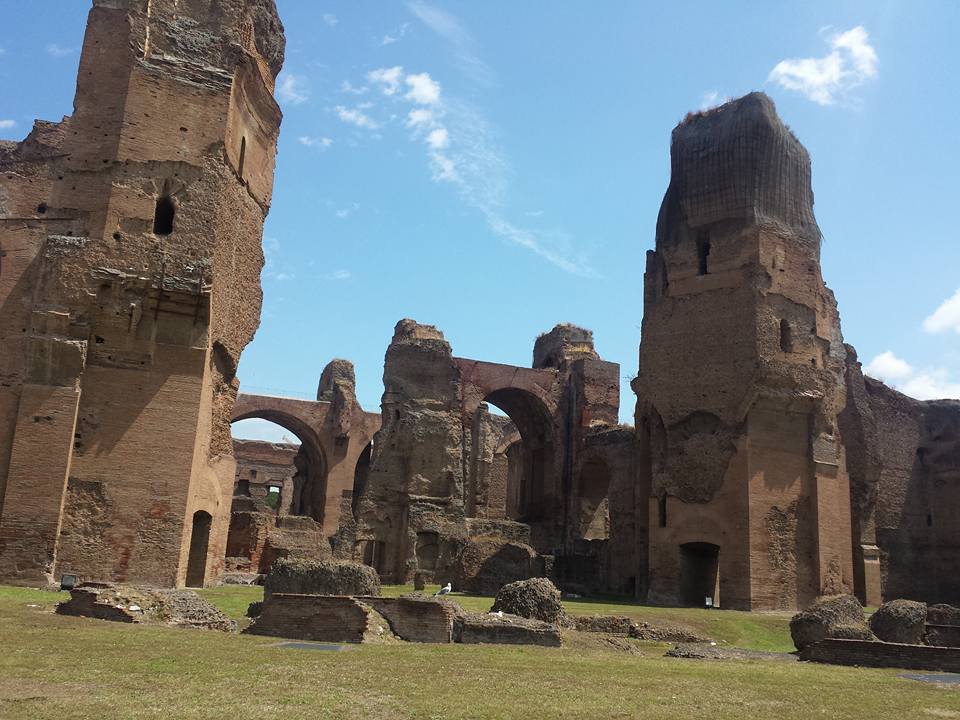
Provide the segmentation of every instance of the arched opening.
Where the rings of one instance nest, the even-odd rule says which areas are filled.
[[[578,499],[578,529],[579,537],[588,540],[601,540],[609,538],[609,503],[608,498],[611,472],[606,463],[600,459],[592,459],[583,464],[580,475]]]
[[[439,556],[439,537],[437,533],[433,532],[418,532],[416,541],[415,552],[418,568],[427,571],[432,571],[436,569]]]
[[[322,524],[326,507],[327,463],[318,439],[310,428],[299,419],[281,412],[261,410],[234,419],[232,427],[234,443],[234,456],[237,462],[237,490],[241,481],[246,481],[253,501],[239,500],[242,494],[235,491],[233,510],[273,512],[277,515],[296,515],[310,517]]]
[[[245,154],[246,154],[246,139],[244,135],[241,140],[239,156],[238,163],[238,174],[241,180],[245,179],[244,178]]]
[[[719,606],[719,546],[704,542],[691,542],[680,545],[681,593],[681,602],[686,605],[703,607],[708,599],[713,606]]]
[[[173,232],[176,209],[175,201],[169,195],[163,195],[157,199],[153,227],[153,233],[156,235],[168,235]]]
[[[358,518],[359,506],[360,500],[366,488],[369,476],[372,448],[373,446],[371,441],[364,449],[359,456],[354,472],[354,478],[353,491],[351,503],[352,512],[355,519]]]
[[[503,517],[523,522],[535,522],[543,518],[547,510],[547,498],[554,488],[554,453],[552,420],[542,401],[530,392],[515,388],[505,388],[488,393],[474,417],[472,464],[465,502],[468,516]],[[489,447],[496,449],[490,457]]]
[[[193,517],[187,568],[186,583],[188,587],[203,587],[205,582],[209,538],[212,521],[212,516],[205,511],[201,510],[194,513]]]
[[[792,330],[789,322],[786,318],[780,319],[779,328],[780,339],[779,342],[781,351],[789,353],[793,351]]]
[[[698,263],[698,275],[702,276],[708,274],[708,260],[711,249],[710,239],[708,233],[701,233],[697,241]]]

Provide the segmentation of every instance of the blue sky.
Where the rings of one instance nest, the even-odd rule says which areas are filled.
[[[918,397],[960,396],[960,239],[955,218],[960,187],[960,85],[955,74],[960,65],[960,2],[649,3],[627,2],[408,2],[374,3],[278,0],[288,39],[287,60],[277,91],[284,112],[273,205],[265,230],[264,310],[260,329],[239,364],[242,386],[249,391],[312,397],[323,365],[333,357],[348,357],[357,365],[358,397],[368,410],[380,406],[383,355],[397,320],[406,316],[441,327],[457,355],[529,366],[535,336],[562,321],[592,328],[599,353],[622,366],[621,418],[630,421],[634,398],[627,385],[637,366],[645,251],[653,246],[656,215],[669,178],[669,132],[685,113],[754,90],[765,90],[812,156],[816,214],[824,235],[822,272],[839,300],[844,336],[874,373]],[[22,139],[34,118],[57,119],[70,112],[87,2],[76,0],[29,3],[0,0],[0,138]]]

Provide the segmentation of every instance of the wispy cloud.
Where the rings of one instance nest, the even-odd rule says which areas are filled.
[[[492,232],[501,238],[528,250],[567,272],[583,276],[596,276],[595,272],[583,256],[572,252],[570,240],[561,232],[537,232],[515,225],[507,215],[509,164],[494,140],[494,132],[480,111],[470,105],[446,99],[439,83],[428,73],[405,73],[401,66],[374,70],[368,73],[368,79],[381,87],[382,91],[396,103],[409,103],[405,124],[414,139],[423,143],[433,180],[439,183],[448,183],[455,187],[463,201],[480,212]],[[400,87],[408,87],[408,92],[400,94]]]
[[[339,105],[334,108],[339,118],[344,122],[363,128],[374,130],[379,128],[379,124],[359,109],[352,109]]]
[[[355,202],[350,205],[346,207],[336,210],[335,215],[340,219],[345,219],[357,211],[361,206]]]
[[[702,97],[699,109],[703,111],[716,107],[728,101],[730,97],[723,96],[718,90],[711,90],[704,93]]]
[[[304,103],[309,99],[309,92],[304,77],[290,73],[281,73],[276,88],[276,94],[281,102],[297,105]]]
[[[69,47],[65,47],[55,43],[51,43],[46,46],[46,52],[51,56],[57,58],[68,56],[74,53],[76,49]]]
[[[295,274],[286,267],[279,267],[281,258],[280,253],[280,241],[275,237],[269,236],[264,238],[263,243],[263,249],[265,262],[262,274],[264,278],[279,282],[290,280],[295,278]]]
[[[864,372],[870,376],[888,383],[893,387],[910,396],[922,400],[953,398],[960,399],[960,382],[952,378],[950,372],[943,368],[916,369],[906,361],[898,357],[891,351],[886,351],[873,358],[864,368]]]
[[[478,44],[471,34],[455,16],[441,9],[420,0],[414,0],[407,5],[411,13],[449,44],[462,71],[476,82],[489,85],[495,81],[495,72],[478,56]]]
[[[367,74],[367,79],[371,82],[378,85],[384,95],[391,96],[395,95],[401,88],[401,80],[404,69],[400,66],[396,66],[389,68],[381,68],[373,70]]]
[[[946,332],[952,330],[960,335],[960,288],[958,288],[954,295],[943,302],[931,315],[924,319],[922,326],[924,330],[929,333],[935,333]]]
[[[352,273],[345,269],[339,269],[324,276],[325,279],[333,281],[343,281],[348,280],[352,278]]]
[[[349,81],[344,81],[341,85],[340,89],[342,93],[361,95],[367,93],[369,90],[369,88],[365,86],[354,87]]]
[[[397,30],[393,31],[393,34],[387,33],[382,37],[381,45],[386,46],[397,42],[405,36],[409,27],[409,23],[402,23]]]
[[[338,19],[335,14],[329,13],[324,13],[322,16],[324,23],[331,27],[335,27],[338,23]]]
[[[0,119],[0,129],[10,129],[16,126],[17,122],[12,119]]]
[[[329,137],[298,136],[298,142],[305,146],[319,149],[320,151],[324,151],[330,148],[335,142]]]
[[[768,79],[786,89],[799,92],[818,104],[829,105],[847,97],[851,90],[878,76],[878,55],[869,42],[869,34],[863,26],[857,26],[845,32],[837,33],[828,27],[822,29],[821,33],[830,47],[830,52],[822,57],[781,60],[770,73]]]

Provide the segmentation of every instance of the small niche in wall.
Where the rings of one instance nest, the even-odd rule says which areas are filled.
[[[781,351],[788,353],[793,351],[792,331],[789,321],[784,318],[780,320],[779,327],[779,332],[780,338],[779,342]]]

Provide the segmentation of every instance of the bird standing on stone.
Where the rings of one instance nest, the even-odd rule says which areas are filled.
[[[434,595],[435,597],[445,595],[451,592],[452,588],[451,584],[449,581],[445,586],[439,589]]]

